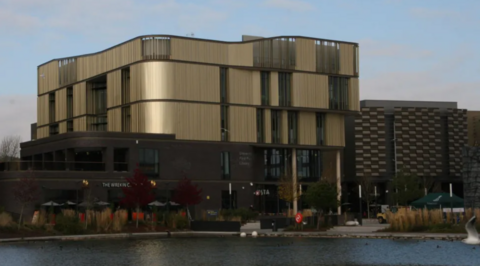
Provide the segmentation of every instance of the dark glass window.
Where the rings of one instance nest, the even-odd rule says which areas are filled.
[[[51,123],[55,122],[55,93],[50,93],[49,96],[49,123]]]
[[[229,152],[222,152],[220,153],[221,171],[222,179],[230,179],[230,159]]]
[[[122,132],[131,132],[131,121],[130,106],[128,106],[122,108]]]
[[[271,125],[272,143],[281,143],[281,111],[279,110],[271,110]]]
[[[73,87],[68,87],[67,90],[67,118],[72,118],[73,116]]]
[[[322,172],[322,161],[321,152],[317,150],[297,150],[297,176],[299,181],[310,181],[314,182],[319,180],[321,176]]]
[[[68,122],[67,120],[67,132],[72,132],[74,131],[73,120],[69,120]]]
[[[291,164],[291,154],[290,150],[286,149],[265,149],[264,152],[265,180],[275,180],[280,178],[283,174],[287,173],[287,169]]]
[[[329,108],[336,110],[346,110],[349,108],[348,103],[348,94],[349,78],[339,77],[329,77]]]
[[[237,207],[237,191],[232,190],[230,195],[230,193],[229,190],[225,190],[220,193],[222,193],[221,198],[222,202],[221,203],[222,209],[236,209]]]
[[[279,89],[279,106],[291,106],[291,73],[287,73],[279,72],[278,75],[278,79],[279,85],[278,83]]]
[[[291,111],[289,111],[288,114],[288,143],[291,144],[297,144],[298,134],[297,130],[298,130],[297,116],[297,112]]]
[[[270,91],[270,73],[268,72],[263,72],[262,70],[261,75],[261,104],[265,106],[268,106],[270,102]]]
[[[224,141],[228,141],[228,106],[220,106],[221,110],[221,140]]]
[[[98,81],[93,81],[86,85],[91,89],[88,89],[89,93],[89,108],[90,112],[93,116],[90,118],[91,126],[89,130],[96,131],[107,131],[107,85],[104,77],[98,79]]]
[[[257,109],[257,142],[259,143],[263,143],[264,141],[264,109]]]
[[[317,145],[321,146],[324,145],[325,139],[325,115],[322,113],[316,113],[316,133]]]
[[[227,101],[227,81],[228,83],[227,76],[227,68],[220,67],[220,99],[221,103],[226,103]]]
[[[158,150],[152,149],[139,149],[139,167],[142,172],[146,175],[151,176],[158,176],[159,172],[159,157]]]
[[[59,128],[58,124],[52,124],[54,125],[50,125],[49,130],[49,135],[55,135],[59,134]]]
[[[121,79],[122,97],[122,104],[125,104],[130,102],[130,68],[124,68],[126,69],[122,69],[121,75]]]

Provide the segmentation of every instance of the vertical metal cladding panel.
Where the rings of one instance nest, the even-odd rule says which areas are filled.
[[[228,44],[228,65],[237,66],[253,66],[253,43],[247,43],[243,44]]]
[[[252,75],[253,97],[253,105],[261,105],[261,88],[260,75],[260,71],[252,71]]]
[[[122,117],[121,108],[116,108],[114,109],[108,110],[107,114],[108,118],[108,122],[107,127],[108,125],[108,131],[117,132],[121,132],[122,128]]]
[[[352,44],[348,44],[340,43],[340,74],[347,75],[354,75],[354,47]]]
[[[230,68],[228,71],[228,90],[227,95],[229,104],[230,103],[244,104],[253,105],[253,84],[252,71],[247,70],[243,70]]]
[[[344,147],[345,145],[345,136],[344,119],[344,115],[326,113],[325,120],[326,146],[339,146]]]
[[[175,60],[190,61],[197,62],[218,64],[227,65],[228,63],[228,44],[196,40],[183,39],[179,38],[171,38],[171,58]]]
[[[66,118],[67,112],[66,93],[67,88],[62,89],[55,92],[55,121],[65,120]]]
[[[86,108],[87,104],[86,101],[86,82],[80,82],[82,83],[78,83],[73,86],[73,115],[74,117],[86,114]]]
[[[59,125],[59,134],[66,133],[67,131],[67,123],[65,120],[64,122],[60,122]]]
[[[139,121],[140,117],[139,112],[139,103],[135,104],[130,105],[131,119],[131,132],[140,132],[139,127]]]
[[[300,38],[296,38],[296,69],[298,70],[309,71],[315,72],[316,70],[315,43],[314,40]]]
[[[292,82],[292,102],[293,106],[298,107],[324,108],[328,108],[328,76],[322,75],[313,74],[297,73],[293,73]]]
[[[353,111],[358,111],[360,110],[359,93],[359,79],[357,78],[350,78],[349,87],[348,97],[349,103],[349,109]]]
[[[48,99],[49,95],[47,94],[40,96],[37,99],[37,126],[41,126],[49,123],[49,111],[48,107],[49,101],[48,103],[49,97]]]
[[[270,75],[270,105],[273,106],[278,106],[279,104],[279,97],[278,78],[278,72],[271,72]]]
[[[107,107],[109,108],[123,104],[121,103],[122,99],[121,80],[121,70],[116,70],[116,71],[108,73],[107,76]]]
[[[284,144],[288,144],[288,111],[282,111],[281,114],[281,143]]]
[[[468,145],[471,146],[480,145],[480,111],[467,111],[467,119],[468,139]]]
[[[59,67],[58,62],[59,61],[55,60],[51,62],[42,66],[38,67],[37,80],[38,78],[38,94],[42,94],[56,89],[59,87],[59,80],[58,75]]]
[[[256,142],[256,109],[252,107],[247,107],[229,106],[229,115],[228,119],[229,127],[229,141],[236,142],[248,142],[252,143]]]
[[[45,138],[49,136],[49,127],[47,126],[43,126],[45,127],[37,127],[37,139]]]
[[[334,150],[336,151],[323,151],[322,154],[322,178],[323,178],[330,182],[335,183],[336,181],[337,172],[336,161],[336,154],[338,151]]]
[[[74,131],[87,131],[87,117],[85,116],[82,117],[74,119],[73,123],[74,129]]]
[[[299,112],[298,117],[298,143],[301,145],[316,145],[316,116],[314,112]]]
[[[271,128],[271,110],[269,109],[265,109],[264,112],[264,124],[265,128],[264,132],[265,136],[265,143],[271,143],[271,133],[272,135]]]

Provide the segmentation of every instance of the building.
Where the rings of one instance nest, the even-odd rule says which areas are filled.
[[[464,193],[464,203],[466,208],[478,208],[480,203],[480,154],[480,147],[466,147],[463,152],[463,171]]]
[[[467,111],[468,131],[468,145],[471,146],[480,146],[480,111],[469,111],[471,110]]]
[[[132,175],[136,165],[157,184],[156,192],[158,200],[167,200],[178,180],[185,176],[193,180],[203,191],[204,200],[196,209],[197,215],[200,210],[254,206],[264,212],[277,212],[284,208],[284,203],[277,198],[276,191],[279,177],[289,169],[304,189],[321,177],[330,178],[340,185],[343,150],[345,145],[344,118],[359,112],[359,81],[358,44],[296,36],[286,36],[267,38],[247,36],[239,43],[161,35],[138,37],[97,53],[52,60],[38,67],[38,98],[37,123],[32,126],[32,140],[21,144],[21,163],[2,166],[6,170],[0,173],[0,205],[6,205],[8,210],[15,211],[15,206],[8,192],[14,179],[25,175],[27,169],[31,169],[42,185],[42,201],[82,199],[82,180],[88,180],[91,191],[100,200],[117,203],[123,195],[120,188],[126,184],[124,178]]]
[[[458,196],[463,197],[462,168],[462,150],[467,144],[467,117],[466,110],[456,108],[458,103],[452,102],[393,101],[375,100],[364,100],[360,102],[361,114],[356,117],[347,117],[346,122],[345,180],[349,187],[344,193],[347,200],[358,202],[358,180],[364,176],[368,176],[377,187],[378,204],[389,204],[388,192],[392,192],[390,181],[397,171],[404,170],[415,174],[424,180],[430,190],[438,190],[449,191],[449,183],[453,183],[453,191]],[[432,186],[433,181],[436,186]]]

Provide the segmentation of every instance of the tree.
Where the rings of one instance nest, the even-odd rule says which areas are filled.
[[[125,198],[122,199],[122,203],[126,205],[131,207],[135,207],[137,215],[136,220],[136,226],[138,229],[138,219],[140,208],[146,205],[154,200],[153,189],[152,183],[148,180],[147,176],[143,174],[137,164],[137,167],[134,172],[134,176],[126,179],[129,185],[130,186],[122,188]]]
[[[295,181],[294,183],[292,176],[286,175],[282,175],[278,188],[278,197],[288,203],[288,214],[290,214],[290,204],[294,201],[299,198],[300,192],[299,186]]]
[[[422,197],[424,188],[421,188],[421,181],[419,177],[415,174],[409,172],[402,168],[396,175],[393,179],[393,183],[394,193],[393,192],[394,199],[397,205],[405,206],[412,201]]]
[[[22,221],[24,208],[29,204],[30,204],[37,200],[39,195],[39,186],[35,178],[31,175],[31,171],[29,176],[24,178],[19,179],[15,184],[13,188],[13,195],[15,199],[21,206],[21,210],[19,219],[18,224],[18,228],[20,228]]]
[[[318,221],[317,222],[317,229],[321,228],[320,227],[320,220],[323,216],[324,211],[330,209],[338,207],[340,203],[337,198],[337,189],[336,184],[329,182],[325,180],[322,180],[318,182],[308,187],[308,188],[304,195],[306,203],[317,210]]]
[[[0,143],[0,161],[5,162],[9,162],[14,160],[14,159],[19,157],[20,148],[20,144],[21,140],[20,136],[5,136]]]
[[[369,175],[365,175],[365,174],[359,179],[358,183],[361,187],[362,189],[362,198],[367,204],[367,217],[370,218],[370,204],[372,200],[371,194],[372,194],[373,189],[374,185],[372,179]]]
[[[193,185],[190,179],[185,177],[179,181],[173,195],[172,200],[177,203],[186,206],[187,211],[189,219],[189,223],[191,218],[190,213],[188,207],[192,205],[198,205],[202,200],[201,196],[202,190],[198,188],[198,185]]]

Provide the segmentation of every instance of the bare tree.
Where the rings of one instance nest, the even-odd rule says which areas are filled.
[[[15,136],[11,135],[13,136],[8,136],[4,137],[0,143],[0,161],[7,162],[13,161],[14,159],[19,157],[21,137],[19,136]]]
[[[364,174],[358,181],[358,183],[361,187],[364,192],[363,194],[362,192],[362,199],[364,199],[366,201],[367,205],[367,217],[370,218],[370,204],[372,200],[371,193],[372,195],[373,186],[374,186],[372,178],[368,175],[366,175]]]
[[[286,174],[281,176],[279,185],[278,186],[278,197],[288,203],[288,215],[290,215],[290,205],[293,201],[297,200],[300,196],[300,190],[298,185],[297,182],[295,182],[290,174]]]
[[[13,195],[15,199],[21,206],[20,217],[19,216],[18,229],[22,225],[22,221],[24,209],[30,204],[34,202],[38,199],[39,193],[39,185],[31,172],[29,172],[28,176],[19,180],[15,184],[13,188]]]

